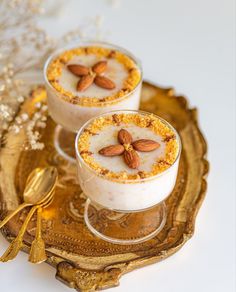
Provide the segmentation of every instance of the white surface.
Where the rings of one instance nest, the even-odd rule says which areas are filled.
[[[197,1],[191,0],[165,1],[149,0],[122,0],[116,9],[112,8],[108,0],[94,0],[89,1],[67,0],[68,5],[63,11],[60,21],[43,19],[44,25],[57,34],[77,26],[80,21],[82,15],[92,16],[96,14],[104,14],[104,29],[110,31],[111,35],[107,39],[125,47],[141,58],[143,64],[145,78],[165,86],[174,86],[179,93],[184,93],[189,99],[191,106],[196,106],[199,110],[200,123],[208,141],[211,170],[208,179],[209,186],[206,198],[197,218],[195,235],[178,253],[163,262],[149,266],[126,275],[120,279],[120,287],[108,291],[150,291],[175,292],[184,291],[199,292],[197,291],[231,292],[235,291],[235,207],[235,165],[235,57],[234,53],[235,45],[235,5],[233,0],[201,0]],[[72,291],[54,279],[55,270],[46,264],[35,266],[27,263],[27,256],[21,252],[16,261],[5,264],[0,264],[1,291],[36,291],[53,292]],[[8,245],[1,235],[0,242],[0,250],[2,253]]]

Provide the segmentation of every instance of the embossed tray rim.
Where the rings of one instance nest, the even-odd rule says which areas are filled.
[[[191,214],[191,218],[189,219],[189,223],[183,232],[181,240],[176,245],[171,247],[168,251],[164,250],[159,253],[155,255],[144,256],[141,260],[137,255],[136,259],[126,260],[122,259],[121,262],[112,263],[112,258],[117,256],[105,256],[104,259],[111,258],[111,264],[107,266],[107,260],[106,262],[106,266],[101,265],[100,268],[104,268],[104,271],[108,271],[110,269],[118,268],[122,271],[117,279],[117,282],[121,275],[130,271],[136,268],[159,261],[171,255],[180,249],[185,243],[189,239],[193,236],[195,224],[196,217],[199,210],[204,199],[207,187],[206,178],[209,168],[209,164],[207,160],[206,161],[207,146],[206,142],[200,130],[198,125],[197,110],[196,108],[190,109],[187,101],[185,97],[181,96],[174,96],[174,91],[172,88],[165,88],[167,94],[176,98],[181,105],[191,116],[194,123],[203,147],[202,157],[201,158],[204,169],[203,174],[201,181],[201,187],[195,207]],[[57,277],[62,280],[60,273],[60,267],[66,261],[62,254],[58,254],[58,251],[54,253],[54,251],[49,249],[49,253],[52,255],[47,262],[55,267],[57,265]],[[95,259],[96,262],[96,255],[94,258],[85,256],[80,256],[76,255],[80,269],[83,269],[84,267],[81,268],[81,263],[85,261],[88,263],[88,260],[91,261],[91,271],[94,271],[94,267],[92,263]],[[3,231],[4,236],[10,241],[14,237],[12,237],[5,228]],[[25,244],[23,250],[27,252],[29,251],[29,245]],[[156,88],[156,86],[146,81],[146,85],[151,87]],[[90,265],[86,265],[86,269],[88,269]],[[103,259],[100,257],[101,261]],[[115,282],[112,284],[115,285]],[[126,261],[128,260],[128,264]]]

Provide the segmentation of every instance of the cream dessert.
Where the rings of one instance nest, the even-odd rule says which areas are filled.
[[[129,52],[117,47],[103,43],[91,43],[87,42],[72,48],[65,49],[53,55],[47,62],[45,66],[45,78],[48,96],[48,105],[50,114],[54,120],[64,128],[70,131],[77,132],[86,121],[93,117],[108,111],[122,109],[139,109],[140,96],[142,81],[142,73],[141,68],[137,61]]]
[[[78,170],[78,176],[81,188],[85,194],[91,201],[113,210],[128,211],[141,210],[158,204],[170,194],[174,187],[178,170],[179,159],[181,148],[181,143],[178,134],[172,126],[162,119],[152,114],[139,111],[118,111],[101,115],[87,122],[77,135],[75,144]]]

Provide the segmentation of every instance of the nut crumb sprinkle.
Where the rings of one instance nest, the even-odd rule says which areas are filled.
[[[119,51],[107,48],[91,46],[92,47],[86,47],[76,48],[69,50],[65,51],[53,60],[51,62],[48,66],[47,71],[47,78],[49,82],[56,90],[62,94],[62,98],[69,102],[83,106],[96,106],[101,107],[106,106],[107,102],[112,103],[117,103],[120,98],[124,97],[134,90],[139,83],[141,79],[141,73],[136,64],[131,58]],[[81,97],[76,96],[71,92],[67,91],[59,84],[58,80],[62,73],[62,68],[66,66],[66,64],[76,56],[82,55],[84,54],[91,54],[95,55],[99,58],[107,58],[107,60],[114,58],[126,68],[128,73],[128,77],[124,81],[123,88],[112,94],[108,96],[102,98],[92,97],[86,97],[86,95]]]
[[[78,149],[81,156],[84,161],[90,168],[94,170],[99,174],[104,176],[108,179],[113,180],[127,180],[127,182],[130,180],[138,180],[148,178],[156,175],[161,173],[170,167],[175,161],[178,155],[179,151],[179,144],[175,134],[171,128],[163,122],[157,117],[151,114],[147,116],[138,114],[122,114],[115,114],[115,119],[113,115],[107,115],[100,117],[94,119],[81,134],[78,141]],[[117,120],[121,124],[125,126],[125,124],[132,124],[138,126],[142,128],[147,128],[152,130],[157,135],[161,136],[166,145],[165,149],[165,153],[164,157],[160,157],[155,161],[154,161],[152,166],[151,171],[141,171],[137,168],[137,173],[129,173],[125,171],[117,172],[110,171],[101,166],[89,152],[90,144],[90,139],[92,135],[97,134],[105,127],[111,125],[117,125]],[[166,137],[172,137],[169,139],[165,140]],[[149,125],[151,120],[151,126]]]

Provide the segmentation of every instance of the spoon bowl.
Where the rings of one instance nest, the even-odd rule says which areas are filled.
[[[6,262],[14,259],[17,255],[22,247],[23,242],[23,238],[28,225],[35,211],[39,208],[43,208],[48,206],[53,200],[53,198],[54,192],[50,192],[50,196],[44,201],[40,204],[37,204],[33,206],[26,217],[25,221],[21,227],[17,236],[11,243],[7,249],[4,253],[0,258],[0,262]],[[41,233],[39,237],[40,238],[39,243],[41,244],[37,247],[42,249],[45,254],[45,249],[44,251],[43,246],[41,239]],[[46,260],[46,253],[44,259],[39,258],[38,260],[36,259],[34,260],[41,261]],[[41,255],[39,250],[33,252],[36,254],[39,253],[39,255]],[[40,233],[41,231],[41,226],[39,226],[40,228]]]
[[[12,217],[16,215],[19,211],[28,206],[40,205],[48,200],[54,191],[56,184],[58,176],[58,172],[56,168],[51,166],[49,167],[41,168],[37,168],[31,172],[26,182],[26,186],[23,195],[24,202],[8,215],[4,220],[0,222],[0,228],[2,228]]]
[[[37,168],[32,171],[28,178],[26,182],[26,186],[23,194],[24,202],[25,202],[32,205],[39,204],[47,198],[54,189],[55,187],[58,175],[58,172],[56,168],[51,166],[52,167],[41,168]]]

